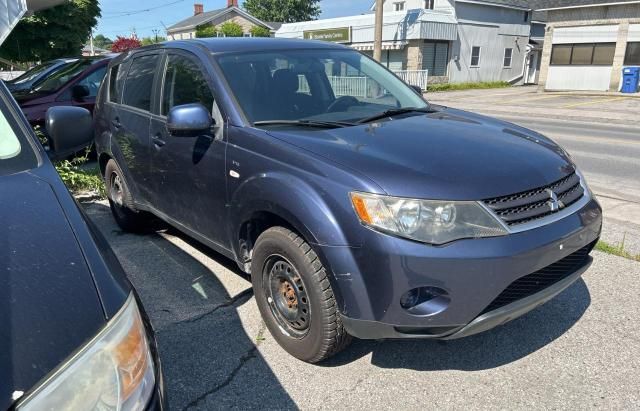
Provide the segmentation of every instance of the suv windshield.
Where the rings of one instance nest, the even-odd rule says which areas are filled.
[[[37,158],[32,148],[19,128],[15,117],[1,98],[0,101],[0,176],[16,173],[17,172],[31,169],[37,167]]]
[[[37,92],[55,92],[71,80],[77,77],[87,68],[96,62],[96,60],[82,59],[74,62],[66,64],[63,68],[56,71],[34,89]]]
[[[412,89],[390,72],[365,55],[352,50],[316,49],[312,50],[289,50],[230,54],[218,57],[217,61],[234,95],[249,121],[262,125],[282,123],[309,125],[309,121],[335,122],[343,125],[378,117],[384,113],[407,113],[428,109],[428,104]]]

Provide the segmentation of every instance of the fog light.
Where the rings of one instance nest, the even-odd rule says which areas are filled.
[[[447,291],[437,287],[431,287],[427,286],[412,289],[403,294],[400,299],[400,303],[401,307],[413,315],[424,316],[437,314],[445,310],[451,301]]]

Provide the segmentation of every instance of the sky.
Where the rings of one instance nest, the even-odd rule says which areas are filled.
[[[129,36],[134,29],[139,38],[155,35],[153,30],[159,30],[158,35],[167,35],[164,26],[168,27],[192,15],[194,2],[203,3],[205,11],[226,7],[228,0],[101,0],[100,4],[103,16],[99,20],[98,25],[94,31],[94,35],[101,34],[113,39],[118,35]],[[360,14],[366,12],[372,3],[372,0],[321,0],[320,4],[322,11],[320,18],[328,18]]]

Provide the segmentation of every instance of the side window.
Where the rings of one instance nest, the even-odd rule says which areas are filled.
[[[120,100],[121,92],[121,83],[122,82],[118,83],[118,75],[121,65],[117,65],[112,67],[110,71],[109,78],[109,101],[117,104]]]
[[[195,103],[200,103],[210,111],[213,107],[213,96],[206,79],[205,75],[200,68],[197,63],[192,60],[179,55],[169,55],[163,89],[162,110],[162,114],[166,115],[172,107],[181,105]]]
[[[135,58],[132,62],[125,81],[122,103],[126,105],[148,111],[151,109],[151,95],[153,87],[153,83],[159,55],[149,55]]]
[[[77,85],[83,85],[88,87],[90,93],[88,97],[96,97],[99,90],[101,84],[105,76],[107,68],[106,66],[103,66],[80,81]]]
[[[472,47],[471,62],[471,67],[479,67],[480,63],[480,59],[481,47],[475,46]]]

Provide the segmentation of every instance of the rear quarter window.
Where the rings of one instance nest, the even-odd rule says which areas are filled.
[[[35,168],[38,164],[38,160],[28,140],[28,136],[24,135],[23,131],[18,125],[18,121],[16,117],[4,101],[0,101],[0,176],[6,175]]]

